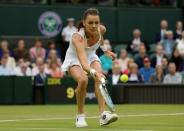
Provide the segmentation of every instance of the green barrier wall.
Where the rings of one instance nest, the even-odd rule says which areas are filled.
[[[178,85],[172,84],[121,84],[114,86],[108,85],[108,90],[112,97],[113,102],[117,104],[127,103],[129,104],[133,103],[156,104],[183,104],[184,102],[184,89],[182,84]],[[33,96],[32,92],[33,90],[32,85],[32,81],[30,77],[14,77],[16,76],[8,77],[2,77],[1,75],[0,80],[0,104],[33,104],[32,100]],[[75,92],[76,86],[76,82],[70,77],[65,77],[62,79],[52,79],[48,80],[46,85],[44,95],[45,93],[45,104],[72,104],[76,103]],[[87,90],[86,101],[86,103],[90,104],[91,103],[97,103],[97,101],[94,92],[94,82],[92,78],[90,78]]]
[[[48,78],[48,80],[45,87],[45,103],[48,104],[71,104],[76,103],[75,92],[75,91],[77,84],[71,77],[65,77],[60,80],[59,79]],[[90,78],[88,84],[87,92],[86,97],[86,103],[90,104],[91,103],[97,103],[97,101],[94,92],[94,82],[92,78]],[[60,81],[60,85],[58,82],[58,79]],[[48,82],[49,81],[51,82]]]
[[[31,104],[32,102],[32,81],[31,77],[24,77],[6,76],[1,76],[0,79],[0,104]]]
[[[182,84],[178,85],[180,84],[120,84],[115,86],[114,85],[112,92],[112,97],[115,103],[119,104],[126,103],[133,104],[131,103],[142,104],[184,104],[184,89]]]
[[[131,39],[132,29],[138,27],[142,30],[143,38],[148,41],[153,42],[155,34],[158,31],[161,18],[162,19],[167,19],[169,22],[169,28],[174,30],[175,26],[175,21],[182,19],[182,13],[181,9],[169,8],[161,8],[163,9],[155,8],[121,8],[103,7],[99,7],[101,14],[101,22],[106,25],[107,29],[106,37],[113,41],[119,42],[123,41],[127,41]],[[71,6],[37,6],[21,6],[17,5],[11,6],[0,5],[0,16],[1,20],[0,27],[0,35],[29,35],[33,36],[38,35],[40,36],[41,34],[38,29],[38,20],[40,15],[44,12],[49,10],[54,11],[59,14],[65,25],[66,23],[66,18],[71,17],[77,18],[75,20],[80,20],[82,16],[83,11],[89,7],[75,6],[77,7]]]
[[[31,77],[15,77],[14,80],[14,103],[17,104],[31,104],[33,99],[32,97],[33,95],[32,91],[33,91],[32,85],[32,81]]]
[[[14,92],[13,86],[13,82],[14,84],[13,79],[13,77],[9,76],[9,77],[0,76],[0,104],[12,104],[13,102],[13,90]]]

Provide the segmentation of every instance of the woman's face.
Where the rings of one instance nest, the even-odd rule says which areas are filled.
[[[58,63],[51,63],[51,67],[52,69],[56,69],[58,67],[57,64]]]
[[[35,44],[36,47],[39,48],[43,45],[42,44],[41,41],[37,41]]]
[[[40,72],[43,73],[45,68],[45,67],[44,63],[40,64],[38,67]]]
[[[182,29],[183,27],[183,23],[181,22],[177,22],[176,28],[179,29],[183,30]]]
[[[120,54],[121,58],[123,58],[123,59],[127,57],[127,53],[124,49],[122,52],[121,50],[121,56]]]
[[[18,43],[18,48],[23,49],[25,45],[24,41],[22,40],[21,39]]]
[[[51,49],[55,49],[56,48],[54,43],[53,43],[49,45],[50,50]]]
[[[163,57],[162,62],[163,67],[167,67],[168,63],[168,61],[165,57],[164,59]]]
[[[120,67],[115,65],[112,69],[113,74],[117,74],[116,75],[121,73],[121,68]]]
[[[133,74],[137,74],[138,72],[138,71],[137,67],[133,67],[131,70],[132,75]]]
[[[92,33],[94,33],[98,31],[98,28],[100,24],[100,19],[98,15],[88,15],[84,21],[83,20],[83,24],[87,32]]]
[[[55,50],[51,50],[49,53],[49,57],[52,58],[56,58],[57,56],[57,54]]]
[[[3,41],[1,44],[1,48],[4,49],[8,49],[8,42],[7,41]]]

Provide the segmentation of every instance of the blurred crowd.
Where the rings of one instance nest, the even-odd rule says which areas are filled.
[[[176,30],[173,31],[168,29],[168,24],[167,20],[161,20],[160,25],[160,29],[156,35],[155,33],[155,43],[153,44],[146,43],[142,38],[141,30],[137,28],[132,31],[132,40],[124,46],[117,51],[115,48],[122,45],[116,45],[112,47],[111,41],[105,38],[104,43],[108,48],[108,49],[116,52],[116,58],[113,62],[106,54],[101,53],[100,48],[97,52],[100,58],[102,65],[103,73],[111,79],[113,84],[121,83],[120,79],[119,79],[122,74],[127,74],[129,77],[128,83],[164,83],[181,84],[184,80],[183,76],[184,68],[184,37],[183,24],[180,20],[176,22]],[[25,40],[23,39],[18,40],[16,48],[9,48],[9,44],[7,40],[2,40],[0,43],[0,76],[8,76],[12,75],[19,76],[31,76],[38,81],[41,80],[42,82],[48,77],[61,78],[68,74],[61,70],[61,66],[65,56],[66,51],[69,45],[69,41],[73,33],[77,31],[77,29],[75,26],[75,20],[72,18],[67,18],[68,23],[63,29],[61,33],[63,43],[61,48],[58,48],[56,43],[52,40],[47,43],[47,46],[42,46],[44,45],[40,39],[35,39],[34,45],[29,49],[25,47]]]
[[[93,5],[97,5],[106,6],[106,5],[111,6],[136,6],[140,7],[149,6],[155,7],[160,6],[171,6],[176,7],[178,1],[176,0],[1,0],[0,3],[4,3],[11,4],[15,3],[18,4],[74,4],[72,5],[79,4],[84,4],[89,5],[89,4]]]
[[[100,57],[102,64],[105,75],[106,74],[111,73],[112,82],[113,84],[122,83],[119,78],[120,78],[121,74],[127,74],[129,77],[128,83],[156,83],[179,84],[183,83],[184,79],[184,36],[183,25],[182,21],[176,21],[176,29],[173,31],[168,29],[168,24],[167,20],[161,20],[160,25],[160,29],[156,35],[155,33],[155,43],[150,44],[142,40],[141,33],[141,29],[134,29],[132,33],[132,40],[128,43],[126,47],[122,48],[117,54],[117,59],[114,61],[112,61],[104,55]],[[112,50],[110,46],[110,42],[106,39],[105,42],[109,47],[109,50]],[[122,46],[117,46],[120,48]]]

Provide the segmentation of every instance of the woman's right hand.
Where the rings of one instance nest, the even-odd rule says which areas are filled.
[[[99,80],[101,83],[101,79],[104,78],[105,80],[105,76],[102,74],[104,73],[96,72],[95,76],[97,80]]]

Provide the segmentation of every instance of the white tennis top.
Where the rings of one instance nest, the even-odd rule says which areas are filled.
[[[63,63],[61,69],[62,67],[62,71],[68,71],[69,67],[73,66],[74,65],[79,65],[82,69],[82,67],[79,60],[75,47],[72,42],[72,38],[70,41],[69,48],[67,50],[64,62]],[[88,60],[88,64],[90,64],[94,61],[96,60],[100,62],[100,60],[96,54],[96,50],[99,48],[101,39],[101,35],[100,33],[100,37],[97,43],[92,46],[88,47],[86,42],[86,46],[85,49]],[[73,34],[77,33],[78,34],[83,38],[84,38],[85,41],[86,39],[84,28],[82,28],[77,32],[73,33]]]

